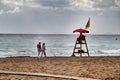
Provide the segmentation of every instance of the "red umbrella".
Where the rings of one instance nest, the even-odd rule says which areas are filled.
[[[81,29],[77,29],[73,31],[73,33],[77,32],[82,33],[89,33],[89,31],[85,29],[79,28]]]

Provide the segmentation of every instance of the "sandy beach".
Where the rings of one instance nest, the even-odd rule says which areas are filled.
[[[16,57],[4,58],[0,58],[0,70],[2,71],[6,71],[23,72],[42,73],[56,74],[60,75],[73,76],[87,78],[99,79],[106,80],[120,80],[120,56],[109,57],[105,56],[107,57],[48,57],[44,58],[32,57]],[[0,74],[0,80],[65,80],[67,79],[55,78],[41,77],[31,76],[13,75]]]

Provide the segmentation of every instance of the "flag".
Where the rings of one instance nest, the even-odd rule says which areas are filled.
[[[88,29],[90,26],[90,17],[89,19],[86,25],[85,24],[85,29]]]

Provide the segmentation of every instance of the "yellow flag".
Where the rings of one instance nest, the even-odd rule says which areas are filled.
[[[90,17],[85,27],[85,29],[88,29],[90,26]]]

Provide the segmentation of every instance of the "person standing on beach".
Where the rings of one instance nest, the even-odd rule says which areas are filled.
[[[46,51],[45,43],[44,42],[42,46],[42,50],[41,57],[42,57],[43,53],[46,58],[46,54],[45,49]]]
[[[41,50],[41,43],[40,41],[37,45],[38,55],[39,57]]]

